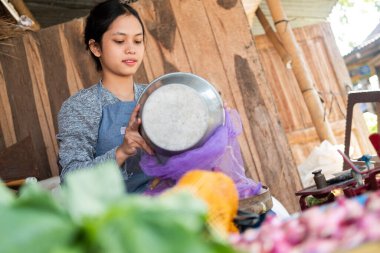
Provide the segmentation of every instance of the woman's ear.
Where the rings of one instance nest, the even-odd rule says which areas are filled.
[[[88,43],[89,43],[89,48],[91,52],[92,52],[94,56],[99,57],[101,56],[101,50],[100,46],[97,42],[96,43],[94,39],[90,39]]]

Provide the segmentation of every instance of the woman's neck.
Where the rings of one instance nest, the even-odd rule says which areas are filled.
[[[111,76],[107,75],[103,75],[102,79],[102,83],[104,87],[108,90],[115,96],[119,99],[123,101],[130,101],[134,100],[134,85],[133,76],[123,77]]]

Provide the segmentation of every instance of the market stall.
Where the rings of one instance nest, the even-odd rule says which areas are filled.
[[[321,181],[321,173],[315,172],[316,184],[303,190],[287,133],[283,126],[284,116],[291,114],[281,107],[282,117],[277,114],[281,104],[275,86],[268,85],[270,79],[276,79],[277,75],[265,76],[272,68],[263,69],[265,50],[258,52],[240,1],[140,1],[134,4],[142,16],[147,28],[147,52],[137,76],[138,82],[149,84],[141,93],[139,99],[141,127],[136,129],[155,152],[142,154],[140,165],[143,172],[150,177],[149,186],[141,195],[126,193],[120,168],[113,162],[68,173],[62,185],[58,176],[62,171],[57,164],[58,146],[56,140],[58,129],[56,118],[63,102],[70,96],[98,81],[99,75],[88,67],[93,67],[90,56],[82,52],[83,18],[43,30],[36,34],[28,33],[21,37],[13,38],[0,45],[0,176],[8,181],[6,186],[0,182],[0,236],[0,252],[70,252],[74,253],[101,252],[156,252],[160,253],[195,252],[278,252],[334,252],[365,249],[375,253],[380,239],[379,170],[375,168],[361,170],[352,164],[346,181]],[[275,49],[281,51],[282,61],[276,61],[279,55],[265,59],[285,67],[293,60],[296,89],[303,99],[302,110],[311,120],[301,128],[313,128],[316,137],[303,140],[327,139],[335,143],[335,134],[325,117],[325,112],[303,53],[281,7],[281,2],[268,0],[276,25],[286,32],[278,37],[271,29],[266,29],[275,44],[282,40],[284,44]],[[366,132],[359,128],[355,141]],[[299,140],[308,135],[307,131],[297,135]],[[343,94],[339,79],[335,88]],[[333,57],[332,49],[328,49],[327,60]],[[352,163],[347,154],[342,154],[347,163]],[[52,186],[46,187],[52,178],[57,179]],[[323,31],[325,26],[309,28]],[[310,57],[309,62],[319,61]],[[17,159],[16,153],[24,159]]]
[[[283,127],[279,121],[271,90],[267,83],[242,4],[238,1],[230,7],[216,1],[197,1],[193,3],[173,1],[136,1],[135,6],[140,12],[147,29],[147,50],[142,66],[137,74],[137,82],[146,84],[165,73],[177,71],[190,72],[205,78],[215,85],[231,108],[237,109],[242,119],[243,133],[239,138],[246,173],[252,178],[263,183],[272,189],[272,194],[284,204],[290,212],[296,211],[298,207],[297,199],[291,194],[301,188],[298,174]],[[59,174],[57,163],[58,146],[56,141],[58,112],[64,100],[79,90],[90,86],[98,81],[98,74],[94,69],[90,56],[83,49],[81,38],[84,18],[43,29],[37,33],[28,33],[24,36],[11,39],[5,43],[0,44],[0,59],[2,74],[0,78],[1,89],[0,120],[1,132],[0,147],[2,151],[30,136],[31,136],[35,154],[34,161],[38,170],[38,179],[42,180]],[[245,29],[235,29],[240,25]],[[17,95],[22,91],[25,96]],[[267,150],[272,150],[269,157]]]
[[[43,189],[37,182],[25,184],[17,197],[0,183],[0,231],[3,236],[0,237],[0,252],[7,252],[97,252],[166,252],[219,252],[251,253],[278,252],[311,252],[316,253],[343,252],[378,253],[380,237],[379,229],[380,223],[380,191],[373,191],[351,199],[341,197],[334,203],[309,209],[285,218],[268,213],[260,216],[254,213],[238,212],[238,194],[231,179],[220,172],[192,171],[184,176],[175,187],[158,196],[125,195],[121,175],[115,164],[105,164],[93,170],[86,170],[73,174],[60,189],[53,192]],[[109,188],[112,184],[112,191],[98,190]]]

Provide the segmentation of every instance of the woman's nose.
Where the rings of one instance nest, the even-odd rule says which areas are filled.
[[[125,49],[125,53],[128,54],[135,54],[135,51],[132,45],[128,44],[127,44]]]

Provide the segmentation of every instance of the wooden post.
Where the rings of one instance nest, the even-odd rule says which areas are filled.
[[[278,34],[285,48],[292,58],[293,66],[293,71],[298,83],[317,133],[321,141],[326,140],[333,144],[336,144],[336,140],[326,115],[325,115],[321,100],[314,86],[313,80],[308,66],[303,54],[296,40],[286,15],[284,11],[280,0],[266,0],[267,4],[269,8]]]
[[[265,16],[260,7],[258,7],[256,11],[256,15],[265,32],[266,35],[273,45],[277,52],[280,56],[283,62],[287,68],[291,68],[291,58],[276,34],[269,23]]]

